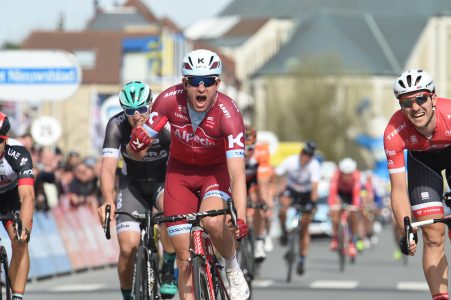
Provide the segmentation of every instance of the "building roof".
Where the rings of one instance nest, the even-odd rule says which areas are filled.
[[[296,67],[315,58],[321,60],[327,57],[338,59],[338,64],[326,64],[318,66],[322,71],[389,75],[398,74],[406,63],[427,21],[427,16],[420,16],[413,18],[406,16],[374,16],[367,13],[336,10],[327,10],[323,9],[316,14],[300,19],[296,29],[291,38],[270,61],[265,64],[255,75],[265,75],[286,74],[294,71]]]
[[[371,14],[394,15],[398,15],[402,14],[409,15],[433,15],[445,10],[451,9],[451,1],[447,0],[395,0],[339,0],[280,0],[276,1],[272,0],[234,0],[227,6],[222,11],[219,15],[224,16],[261,17],[284,17],[289,18],[298,17],[324,8],[335,9],[345,9],[371,13]]]
[[[254,17],[244,18],[236,16],[234,17],[214,17],[201,20],[186,29],[184,33],[187,38],[194,40],[201,40],[218,48],[225,47],[235,47],[241,45],[261,29],[270,19],[269,17]]]
[[[124,38],[149,36],[156,33],[148,32],[132,33],[112,31],[83,31],[77,32],[33,31],[25,40],[22,44],[22,49],[59,49],[74,53],[78,51],[95,51],[95,65],[93,69],[82,68],[82,84],[116,84],[120,82],[120,70],[122,59],[122,42]]]
[[[166,25],[174,31],[180,32],[180,29],[173,22],[166,19],[160,20],[154,15],[142,1],[138,0],[127,0],[122,6],[118,6],[107,8],[97,9],[94,16],[87,24],[86,29],[91,30],[123,30],[127,28],[134,27],[142,28],[147,26]]]

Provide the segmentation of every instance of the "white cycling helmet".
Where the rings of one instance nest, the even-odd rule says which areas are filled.
[[[349,174],[353,173],[356,169],[357,165],[355,161],[351,158],[348,157],[343,159],[339,162],[339,171],[345,174]]]
[[[430,74],[425,71],[416,69],[412,69],[404,72],[397,78],[394,84],[394,89],[393,87],[395,97],[399,99],[400,96],[407,93],[423,90],[427,90],[434,94],[435,88],[435,84]]]
[[[183,60],[182,67],[182,74],[184,77],[189,76],[210,76],[214,75],[216,76],[220,76],[222,72],[222,63],[218,55],[211,51],[203,49],[198,49],[200,50],[195,50],[188,53]]]

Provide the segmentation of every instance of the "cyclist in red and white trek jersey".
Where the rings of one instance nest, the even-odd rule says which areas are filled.
[[[444,217],[444,208],[442,203],[443,185],[442,171],[445,170],[448,184],[450,184],[451,168],[451,100],[438,97],[435,92],[435,84],[431,76],[426,71],[413,69],[405,72],[394,82],[394,93],[399,102],[401,108],[395,112],[386,128],[384,136],[384,145],[387,158],[391,184],[391,205],[399,229],[404,235],[404,227],[403,218],[412,214],[417,221]],[[423,269],[433,300],[448,299],[448,264],[444,251],[445,227],[442,223],[422,227],[423,247]],[[414,255],[416,251],[416,239],[408,244],[403,237],[400,242],[401,249],[405,255]],[[407,161],[408,171],[406,176],[406,164],[403,153],[404,149],[408,150]]]
[[[7,136],[11,126],[10,125],[9,118],[4,114],[0,112],[0,197],[1,201],[0,210],[1,214],[20,212],[20,216],[23,226],[22,234],[20,240],[17,239],[15,231],[12,225],[12,221],[4,221],[3,224],[8,234],[11,243],[12,253],[9,270],[9,280],[10,278],[13,293],[12,300],[23,300],[24,293],[30,267],[30,259],[28,245],[31,229],[35,203],[34,182],[34,173],[31,155],[28,150],[17,141]]]
[[[154,102],[150,117],[143,127],[134,128],[127,148],[130,155],[139,156],[145,153],[151,141],[168,121],[171,126],[171,142],[165,186],[164,205],[164,215],[185,214],[200,211],[227,208],[226,201],[231,196],[237,208],[238,220],[238,228],[233,228],[227,216],[220,216],[203,219],[203,225],[209,233],[214,246],[225,259],[225,267],[229,285],[231,299],[247,299],[251,293],[236,258],[235,238],[244,238],[248,232],[245,220],[246,206],[246,188],[244,154],[244,126],[241,113],[232,99],[218,91],[222,69],[222,62],[217,54],[208,50],[200,49],[187,53],[182,64],[182,82],[163,91]],[[168,232],[176,251],[179,270],[179,295],[181,299],[193,299],[192,270],[189,264],[190,225],[185,222],[168,223]]]
[[[358,239],[359,219],[360,198],[361,186],[360,172],[357,167],[357,163],[350,157],[346,157],[339,161],[338,167],[331,179],[329,191],[328,201],[332,223],[332,238],[330,244],[330,249],[333,251],[337,250],[338,244],[337,234],[339,225],[341,204],[345,203],[349,205],[351,209],[349,216],[351,227],[351,238],[349,242],[348,253],[350,257],[355,257],[357,254],[356,244]]]

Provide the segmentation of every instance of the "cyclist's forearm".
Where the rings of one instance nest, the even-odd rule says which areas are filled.
[[[110,203],[110,204],[114,203],[114,199],[115,179],[115,174],[105,173],[103,173],[100,178],[101,187],[101,191],[104,204],[105,203]]]
[[[22,187],[19,187],[19,194],[21,203],[20,216],[21,219],[24,227],[28,229],[30,229],[32,217],[33,217],[35,201],[34,189],[30,186],[26,186]]]
[[[232,176],[231,180],[232,198],[235,206],[237,210],[238,218],[245,219],[246,213],[247,204],[246,193],[246,188],[245,177],[241,178],[240,176],[236,177]]]
[[[397,223],[398,230],[403,234],[404,234],[404,217],[408,215],[411,219],[411,211],[409,203],[408,194],[404,191],[398,191],[395,189],[396,190],[392,190],[391,197],[391,204],[396,223]]]

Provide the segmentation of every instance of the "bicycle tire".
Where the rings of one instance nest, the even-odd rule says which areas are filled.
[[[293,271],[293,267],[295,260],[296,256],[295,253],[296,243],[298,231],[297,230],[293,230],[289,233],[288,238],[288,249],[286,254],[287,266],[287,271],[286,282],[291,282],[292,275]]]
[[[3,273],[4,278],[5,298],[6,300],[10,300],[12,297],[11,284],[9,278],[9,270],[8,259],[6,249],[4,246],[0,246],[1,264],[3,271],[0,271],[2,273]],[[3,298],[3,291],[1,287],[0,288],[0,299],[2,300]]]
[[[209,287],[208,279],[206,271],[206,265],[203,258],[200,256],[195,256],[193,259],[193,277],[194,295],[196,300],[215,300],[214,295],[211,295]]]
[[[340,272],[343,272],[345,268],[347,252],[347,229],[348,231],[347,225],[340,222],[339,225],[337,235],[338,245],[337,250],[339,258],[339,268]]]
[[[227,292],[222,279],[221,273],[217,266],[216,265],[211,267],[212,281],[213,281],[215,297],[214,299],[219,300],[228,300],[230,299]]]
[[[155,271],[155,267],[149,259],[149,252],[146,247],[140,246],[137,251],[135,263],[135,267],[134,288],[133,292],[135,300],[149,300],[158,299],[156,291],[158,282]]]
[[[254,277],[254,272],[255,264],[253,256],[253,248],[251,244],[252,243],[249,237],[245,237],[247,238],[242,239],[239,246],[238,256],[238,260],[239,264],[240,265],[247,283],[251,292],[252,282],[252,281]]]

